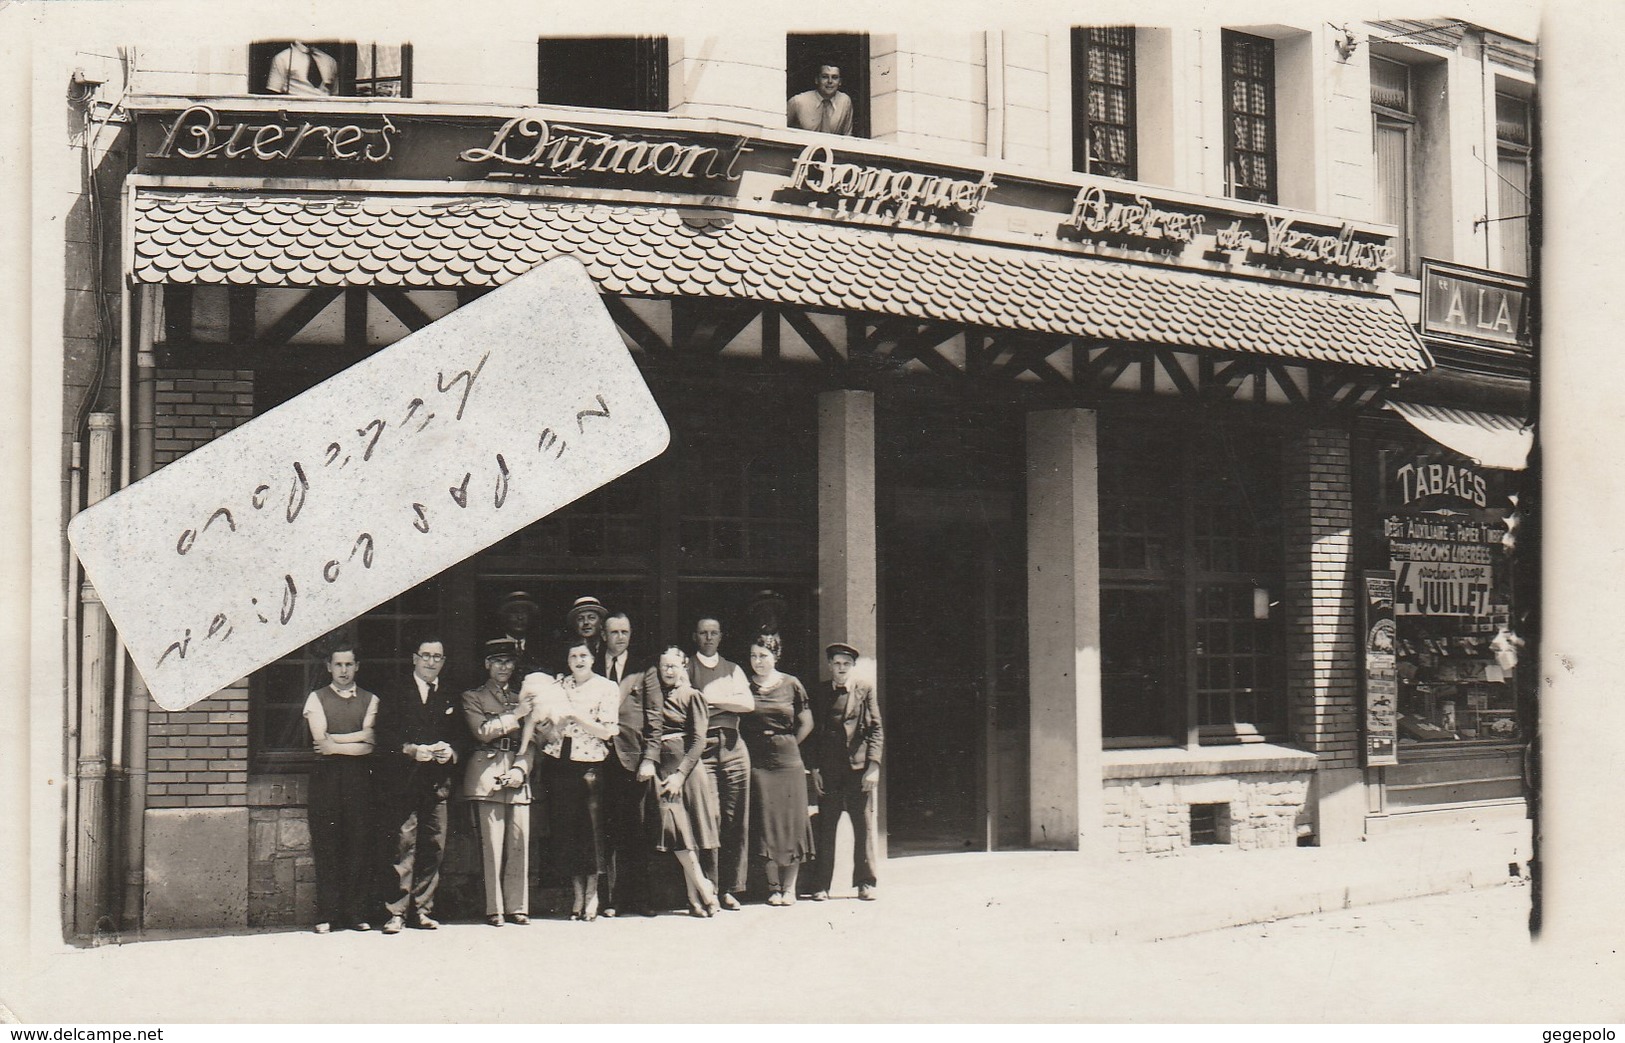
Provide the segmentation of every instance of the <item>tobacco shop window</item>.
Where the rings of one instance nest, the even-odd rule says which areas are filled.
[[[1519,655],[1511,555],[1505,542],[1516,473],[1482,468],[1469,459],[1430,443],[1395,438],[1375,441],[1375,465],[1366,481],[1378,485],[1366,494],[1377,507],[1366,533],[1366,567],[1390,572],[1394,577],[1395,668],[1398,684],[1396,725],[1400,761],[1407,751],[1452,743],[1513,742],[1523,737],[1515,676]]]
[[[1268,39],[1225,29],[1222,36],[1226,106],[1226,193],[1233,198],[1254,202],[1273,203],[1277,202],[1275,72],[1274,42]]]
[[[538,99],[540,103],[623,110],[668,112],[668,45],[666,37],[642,36],[600,37],[541,38],[538,43]]]
[[[314,97],[329,96],[356,97],[411,97],[412,53],[411,44],[395,45],[333,41],[308,41],[278,40],[252,43],[249,52],[249,81],[251,93]]]
[[[1164,745],[1169,743],[1257,741],[1283,733],[1285,724],[1279,656],[1282,637],[1278,608],[1283,566],[1279,440],[1267,431],[1210,424],[1198,430],[1124,421],[1103,425],[1099,460],[1103,729],[1107,746]]]
[[[1498,210],[1497,214],[1500,239],[1500,267],[1505,273],[1522,276],[1528,275],[1530,266],[1528,229],[1530,206],[1530,181],[1532,146],[1532,105],[1528,99],[1505,93],[1496,93]]]
[[[850,128],[829,127],[824,132],[843,133],[862,138],[870,137],[869,38],[866,34],[842,33],[791,33],[786,36],[786,72],[787,124],[793,128],[820,130],[814,123],[824,111],[818,92],[821,74],[826,66],[833,66],[839,75],[838,91],[847,97],[851,110]],[[831,101],[831,114],[837,116],[844,105]],[[811,91],[814,97],[804,97]]]
[[[1073,169],[1131,181],[1137,177],[1134,28],[1130,27],[1073,27],[1071,33],[1073,108]]]
[[[307,771],[312,759],[309,733],[302,716],[306,696],[329,680],[319,649],[320,640],[256,671],[250,678],[250,752],[254,772]],[[431,580],[363,614],[349,629],[358,643],[361,668],[356,680],[360,687],[378,694],[409,683],[411,644],[428,628],[434,628],[441,615],[441,594],[439,580]]]
[[[1413,172],[1417,125],[1412,86],[1412,68],[1402,63],[1373,56],[1370,60],[1371,101],[1373,118],[1373,163],[1375,175],[1376,219],[1398,227],[1399,272],[1412,272],[1415,255],[1413,233],[1414,217],[1412,191],[1414,180]]]

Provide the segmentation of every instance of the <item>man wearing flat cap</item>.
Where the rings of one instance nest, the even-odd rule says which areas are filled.
[[[810,694],[815,724],[807,745],[812,749],[808,763],[815,771],[823,788],[815,821],[815,858],[809,883],[814,901],[827,901],[834,874],[834,857],[837,829],[842,812],[851,817],[854,839],[853,883],[861,900],[876,899],[877,809],[883,734],[877,698],[872,684],[853,675],[860,652],[850,644],[836,641],[825,648],[832,681],[814,687]]]
[[[478,817],[484,873],[485,912],[489,925],[528,924],[529,829],[531,796],[528,783],[529,762],[518,747],[525,707],[512,683],[519,649],[516,641],[506,637],[486,641],[484,663],[489,678],[483,686],[462,693],[463,714],[476,744],[469,755],[464,775],[463,796],[474,804]]]

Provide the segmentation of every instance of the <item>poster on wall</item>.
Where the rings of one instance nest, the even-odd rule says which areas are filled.
[[[1396,669],[1395,574],[1388,571],[1369,571],[1364,574],[1364,614],[1365,766],[1397,765],[1397,707],[1398,687]]]

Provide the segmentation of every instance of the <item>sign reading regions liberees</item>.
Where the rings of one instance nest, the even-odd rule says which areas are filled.
[[[156,701],[167,709],[181,709],[439,573],[660,454],[670,440],[667,424],[583,267],[573,259],[558,259],[493,291],[82,512],[69,524],[69,538]]]

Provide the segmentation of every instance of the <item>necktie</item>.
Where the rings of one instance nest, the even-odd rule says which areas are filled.
[[[307,63],[307,80],[313,88],[320,89],[324,81],[315,51],[307,51],[305,55]]]
[[[437,681],[431,681],[428,685],[428,700],[431,701],[435,698],[437,691]]]
[[[832,98],[823,98],[821,102],[821,110],[818,130],[822,132],[833,133],[835,129],[834,107]]]

